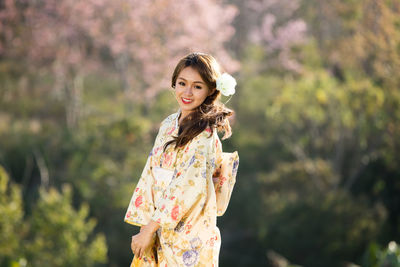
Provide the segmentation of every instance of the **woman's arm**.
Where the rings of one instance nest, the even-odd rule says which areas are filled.
[[[142,226],[139,233],[133,236],[132,237],[131,246],[132,252],[140,258],[143,256],[144,252],[148,247],[152,245],[154,238],[155,233],[158,229],[160,227],[159,224],[152,220],[150,220],[150,222],[146,225]]]
[[[170,124],[173,117],[173,114],[162,121],[158,132],[152,149],[149,155],[139,180],[130,200],[129,205],[124,218],[124,221],[133,225],[140,226],[146,225],[150,221],[151,217],[155,210],[153,201],[152,190],[153,177],[151,168],[153,164],[152,160],[154,156],[155,150],[160,145],[162,136],[163,136],[166,128]]]

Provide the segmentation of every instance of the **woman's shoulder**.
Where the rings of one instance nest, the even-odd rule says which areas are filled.
[[[195,146],[205,146],[205,147],[209,148],[218,141],[215,141],[218,139],[218,135],[215,133],[217,132],[210,128],[212,127],[208,127],[205,129],[191,140],[190,144],[192,147]]]

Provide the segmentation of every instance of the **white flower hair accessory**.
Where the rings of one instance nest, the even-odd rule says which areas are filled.
[[[237,84],[235,78],[234,78],[230,75],[228,73],[224,73],[219,77],[217,78],[216,83],[216,89],[220,91],[224,96],[227,96],[235,94],[235,87]]]

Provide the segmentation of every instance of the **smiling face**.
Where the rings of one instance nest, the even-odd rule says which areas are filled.
[[[177,100],[181,110],[182,114],[181,119],[188,115],[191,112],[203,103],[207,96],[211,94],[212,92],[202,78],[197,70],[191,67],[186,67],[181,71],[177,77],[175,87],[175,96]]]

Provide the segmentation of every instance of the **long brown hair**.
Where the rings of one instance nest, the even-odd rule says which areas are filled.
[[[180,73],[184,68],[191,67],[197,70],[210,91],[215,90],[212,94],[206,97],[202,104],[184,118],[179,127],[178,136],[173,136],[173,140],[167,142],[164,146],[164,151],[171,144],[175,144],[175,149],[184,146],[208,127],[212,129],[210,136],[211,138],[214,127],[219,131],[224,131],[223,139],[229,138],[231,135],[231,129],[228,117],[233,115],[233,110],[227,108],[219,101],[221,92],[216,89],[216,80],[221,74],[220,67],[217,61],[210,55],[202,53],[191,53],[181,59],[175,68],[172,77],[171,85],[175,89],[176,81]]]

